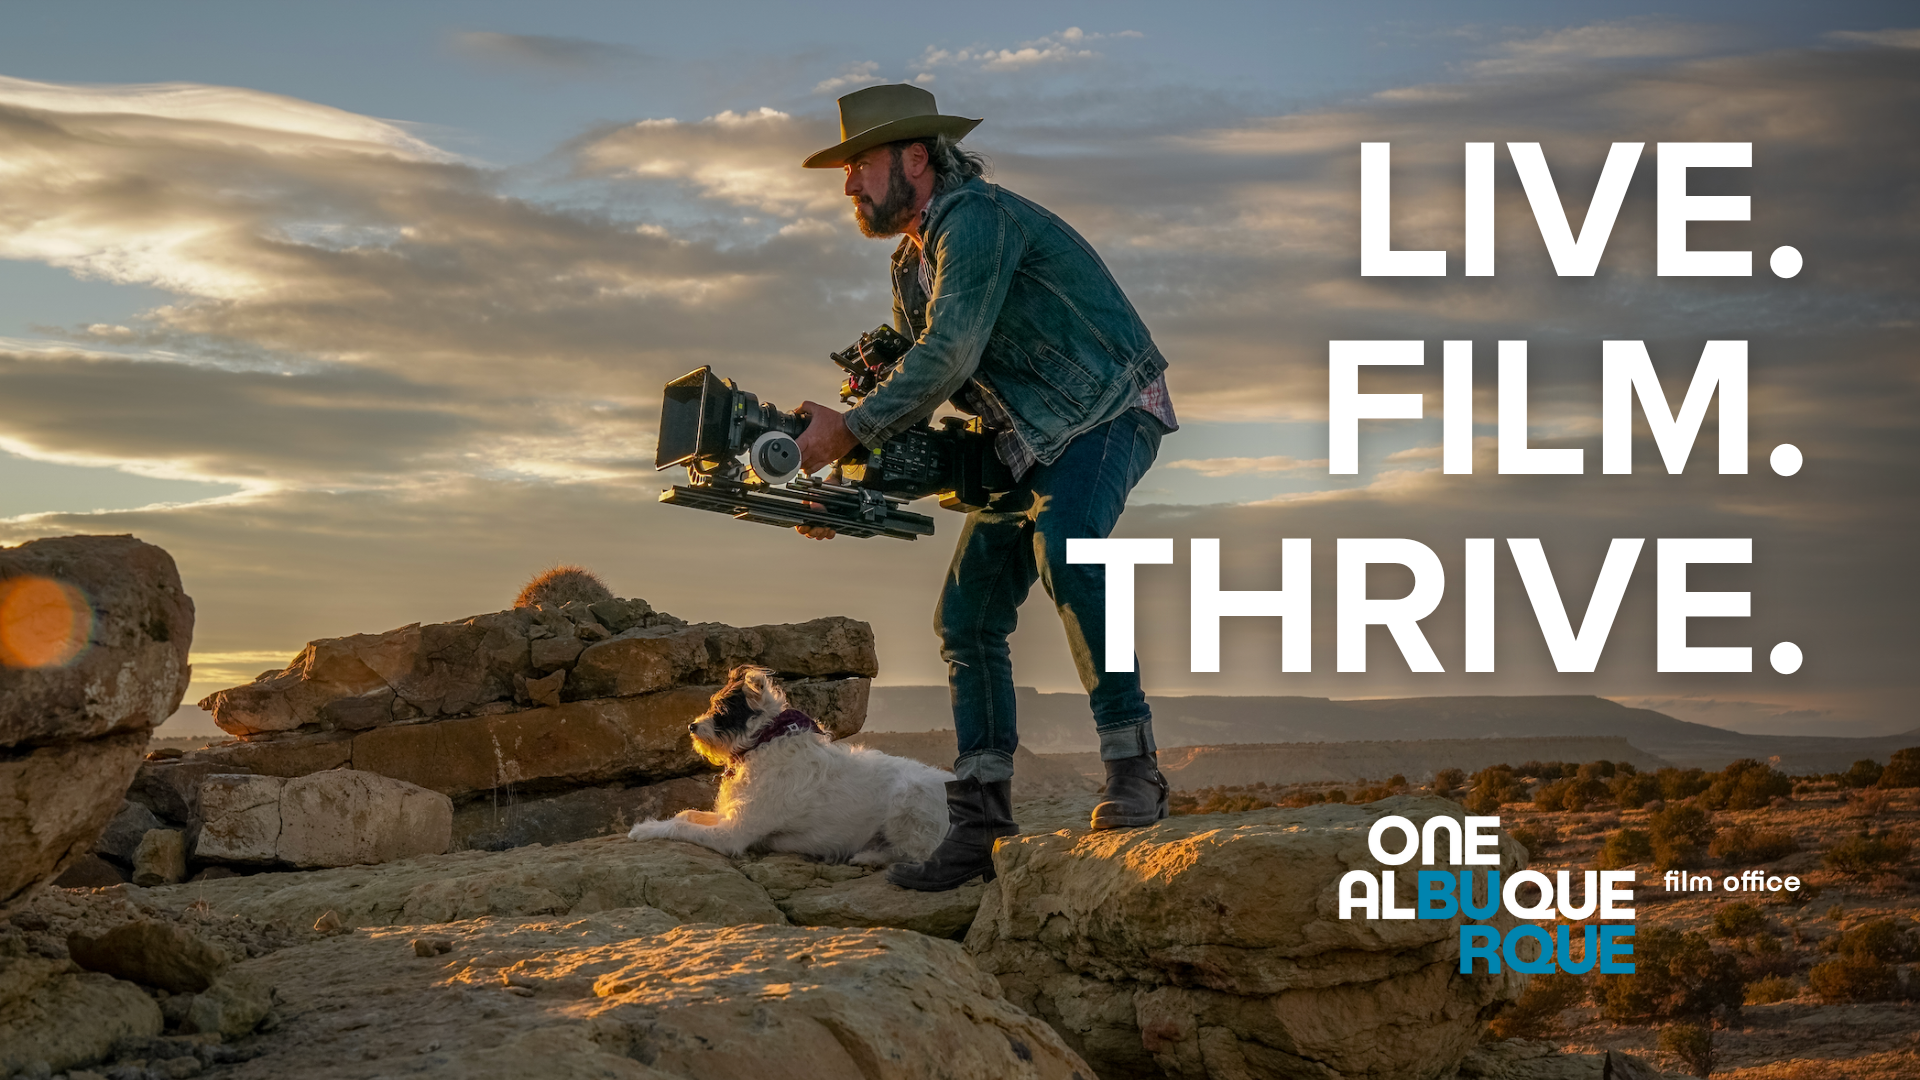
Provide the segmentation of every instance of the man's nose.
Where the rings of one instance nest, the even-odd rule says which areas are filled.
[[[850,170],[846,173],[846,178],[843,187],[844,194],[850,197],[856,197],[859,193],[859,189],[856,184],[856,180],[857,174]]]

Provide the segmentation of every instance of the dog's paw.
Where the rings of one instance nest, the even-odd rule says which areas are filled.
[[[672,821],[649,820],[638,823],[631,828],[628,834],[629,839],[638,841],[661,838],[665,838],[671,835]]]
[[[896,859],[895,853],[890,849],[868,849],[855,854],[847,862],[852,865],[873,868],[883,868],[892,864]]]

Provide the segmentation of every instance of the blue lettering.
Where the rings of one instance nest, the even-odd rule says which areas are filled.
[[[1473,974],[1473,960],[1483,959],[1488,962],[1487,974],[1500,974],[1502,970],[1499,954],[1500,932],[1493,927],[1469,924],[1460,926],[1460,959],[1459,974]]]
[[[1532,974],[1550,973],[1554,970],[1552,950],[1554,946],[1552,937],[1537,926],[1523,924],[1507,932],[1503,952],[1506,962],[1517,971]],[[1516,946],[1523,939],[1536,941],[1539,946],[1536,959],[1530,961],[1522,960],[1517,954]]]
[[[1632,961],[1623,962],[1615,958],[1619,956],[1631,956],[1634,951],[1631,941],[1635,925],[1629,924],[1606,924],[1599,929],[1599,969],[1602,974],[1626,974],[1635,972],[1635,965]]]
[[[1561,971],[1574,974],[1584,974],[1593,969],[1598,957],[1596,942],[1598,929],[1593,923],[1584,926],[1584,944],[1583,961],[1577,965],[1571,954],[1571,927],[1561,923],[1555,929],[1557,963]]]
[[[1481,905],[1474,905],[1472,879],[1478,875],[1471,871],[1461,873],[1460,909],[1468,917],[1482,920],[1490,918],[1499,910],[1501,891],[1501,874],[1498,870],[1485,872],[1483,878],[1487,883],[1486,902]]]
[[[1452,872],[1424,870],[1417,873],[1418,891],[1417,906],[1419,919],[1448,919],[1454,916],[1459,907],[1453,896],[1456,879]]]

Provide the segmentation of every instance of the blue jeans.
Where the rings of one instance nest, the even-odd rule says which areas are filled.
[[[1130,491],[1154,461],[1164,430],[1153,416],[1136,408],[1073,439],[1054,463],[1035,465],[1015,488],[966,517],[934,620],[948,670],[958,747],[956,776],[989,782],[1011,778],[1013,753],[1018,744],[1014,680],[1008,638],[1017,626],[1018,610],[1037,579],[1044,585],[1061,615],[1076,668],[1089,697],[1104,760],[1114,760],[1153,751],[1151,715],[1136,672],[1103,672],[1100,663],[1105,654],[1105,565],[1067,563],[1069,538],[1105,538],[1112,532]]]

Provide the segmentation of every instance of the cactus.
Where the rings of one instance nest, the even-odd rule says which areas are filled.
[[[514,602],[515,609],[533,606],[554,607],[577,601],[592,603],[614,599],[614,595],[600,577],[583,567],[568,564],[554,566],[538,574],[525,585]]]

